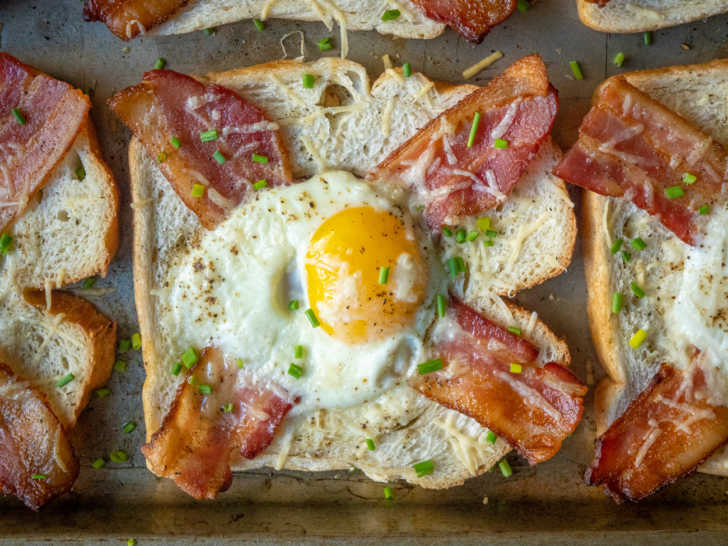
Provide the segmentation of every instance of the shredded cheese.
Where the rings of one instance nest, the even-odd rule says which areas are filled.
[[[300,35],[300,56],[294,60],[300,61],[304,61],[306,53],[304,33],[301,30],[289,32],[280,38],[279,42],[283,52],[283,56],[282,59],[286,59],[288,55],[285,44],[285,42],[290,36]]]
[[[474,438],[458,428],[455,422],[455,414],[451,411],[444,420],[437,420],[433,422],[446,433],[448,440],[453,452],[458,460],[462,463],[463,467],[472,475],[476,475],[479,467],[482,464],[479,456],[483,449],[479,438]]]
[[[525,240],[531,236],[541,228],[549,217],[545,214],[534,221],[526,225],[521,225],[511,245],[511,253],[508,262],[509,267],[513,266],[513,265],[520,254]]]
[[[503,57],[503,53],[499,50],[498,50],[493,53],[475,64],[464,70],[462,74],[464,79],[469,79],[477,74],[491,65],[495,62]]]
[[[272,7],[276,0],[266,0],[266,1],[262,8],[260,16],[260,20],[266,21],[270,13]]]
[[[385,137],[389,136],[391,132],[391,115],[393,111],[394,105],[394,99],[392,96],[388,101],[382,114],[382,132]]]
[[[389,54],[386,54],[382,56],[382,60],[384,65],[385,71],[391,69],[393,66]]]

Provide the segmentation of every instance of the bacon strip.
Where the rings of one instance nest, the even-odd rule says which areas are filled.
[[[579,139],[555,170],[555,174],[572,183],[601,194],[631,199],[637,206],[658,217],[663,224],[687,244],[697,244],[704,219],[697,211],[702,206],[723,202],[726,198],[724,185],[728,170],[728,157],[724,149],[696,127],[633,86],[622,77],[615,77],[606,81],[596,92],[593,107],[582,122]],[[671,199],[666,196],[665,189],[673,186],[681,186],[685,196]],[[694,183],[684,184],[683,177],[687,173],[697,177]]]
[[[89,98],[66,83],[39,72],[6,53],[0,53],[0,231],[22,215],[35,193],[45,185],[52,170],[65,155],[86,120],[90,106]],[[14,108],[19,111],[25,122],[21,124],[13,113]]]
[[[128,41],[167,20],[181,8],[189,2],[189,0],[85,0],[83,12],[85,21],[102,21],[111,31],[114,35],[123,40]]]
[[[601,485],[618,503],[624,500],[637,501],[694,470],[698,465],[728,441],[728,407],[713,405],[708,401],[710,397],[703,373],[694,361],[690,370],[680,371],[667,364],[663,365],[650,384],[597,441],[595,459],[586,474],[586,482],[590,485]]]
[[[158,166],[188,207],[197,214],[203,226],[211,230],[226,217],[228,213],[244,199],[256,181],[265,180],[268,187],[292,182],[288,158],[277,125],[269,121],[262,110],[228,89],[216,84],[204,84],[188,76],[167,70],[156,70],[146,73],[141,83],[118,93],[109,100],[110,107],[141,141],[150,155],[158,160],[160,153],[165,154]],[[201,133],[217,129],[218,138],[208,142],[201,142]],[[203,197],[193,197],[193,188],[197,183],[206,187]],[[267,162],[261,163],[253,161],[253,153],[267,158]],[[222,164],[214,157],[218,151],[227,159]],[[173,137],[180,140],[180,148],[175,148],[170,142]]]
[[[585,0],[589,3],[595,3],[599,5],[599,7],[603,7],[607,5],[610,1],[611,0]]]
[[[534,363],[539,351],[530,343],[487,319],[456,299],[452,298],[448,318],[461,328],[458,336],[437,341],[435,350],[446,365],[442,370],[421,376],[414,386],[426,396],[446,406],[469,416],[505,439],[533,464],[545,461],[555,455],[565,438],[573,432],[581,418],[586,387],[566,368],[553,362],[541,367]],[[522,373],[512,373],[509,368],[513,362],[522,366]]]
[[[510,16],[517,6],[517,0],[482,0],[478,1],[466,0],[413,0],[415,4],[421,8],[429,18],[446,24],[458,32],[467,39],[477,43],[481,42],[490,29],[503,21]]]
[[[19,380],[7,366],[0,362],[0,493],[16,496],[30,508],[36,510],[58,496],[70,490],[78,475],[79,465],[69,441],[60,423],[39,394],[26,383]]]
[[[161,427],[142,448],[151,470],[157,475],[173,479],[180,488],[195,498],[211,498],[230,487],[232,480],[230,462],[236,449],[246,458],[253,459],[270,445],[280,424],[294,403],[282,388],[274,386],[267,388],[248,384],[238,376],[238,366],[228,364],[217,348],[207,348],[203,352],[189,379],[178,388],[177,396]],[[199,385],[208,385],[213,391],[206,396],[200,389]],[[233,404],[231,412],[224,409],[229,402]]]
[[[507,197],[525,171],[552,128],[558,108],[557,92],[549,84],[545,66],[539,55],[532,55],[516,62],[487,86],[474,92],[432,121],[422,130],[392,154],[369,175],[370,179],[398,179],[415,188],[426,207],[424,214],[429,226],[436,229],[447,223],[456,223],[458,216],[474,215],[497,205]],[[467,147],[475,112],[480,112],[481,116],[473,146]],[[508,141],[508,148],[500,149],[494,147],[495,138]]]

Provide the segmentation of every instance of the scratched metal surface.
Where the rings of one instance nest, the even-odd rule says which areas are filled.
[[[126,373],[115,373],[109,383],[113,396],[91,402],[73,435],[83,467],[74,492],[34,515],[9,498],[0,499],[0,542],[54,543],[83,541],[116,543],[125,538],[172,543],[184,539],[216,544],[246,540],[258,543],[315,543],[327,538],[338,543],[477,543],[486,538],[492,544],[584,541],[617,544],[629,540],[641,543],[678,544],[699,539],[705,544],[724,543],[728,527],[728,480],[695,474],[638,505],[616,507],[597,490],[583,486],[582,475],[591,456],[594,429],[590,397],[583,424],[554,459],[532,469],[516,456],[509,456],[515,473],[508,480],[493,472],[446,491],[434,492],[394,483],[395,503],[383,503],[381,486],[356,473],[257,472],[237,475],[233,487],[215,502],[196,502],[178,491],[169,481],[156,479],[145,469],[139,449],[144,435],[140,393],[144,375],[139,354],[131,352]],[[43,70],[83,88],[93,88],[93,114],[105,156],[118,181],[122,196],[122,243],[108,277],[96,285],[114,289],[108,296],[89,298],[118,322],[121,338],[138,330],[133,303],[130,253],[131,231],[126,150],[129,135],[104,105],[111,93],[137,81],[162,56],[170,68],[191,73],[218,71],[281,58],[280,37],[293,30],[303,30],[309,59],[319,56],[316,41],[329,34],[323,25],[272,21],[265,32],[257,32],[250,21],[224,26],[211,37],[201,32],[180,36],[142,39],[126,44],[116,39],[102,25],[83,23],[79,0],[0,0],[0,48]],[[364,64],[374,78],[382,71],[381,56],[388,52],[396,63],[406,62],[436,79],[460,82],[462,69],[499,48],[506,57],[472,80],[482,84],[520,56],[536,51],[543,55],[561,99],[561,109],[554,136],[564,147],[571,143],[592,91],[601,80],[619,70],[610,61],[619,50],[626,54],[625,70],[698,62],[728,56],[728,17],[723,16],[655,33],[652,46],[644,46],[641,35],[609,36],[591,31],[578,22],[574,0],[540,0],[527,14],[517,12],[476,47],[450,32],[433,41],[408,41],[366,33],[350,33],[350,58]],[[578,246],[570,269],[560,277],[518,296],[517,300],[538,314],[570,344],[577,375],[592,382],[602,377],[588,334],[582,256]],[[128,462],[94,470],[89,463],[115,449],[124,449],[133,455]],[[586,80],[574,81],[567,63],[579,59]],[[121,424],[134,420],[141,426],[131,435],[123,434]],[[579,211],[579,192],[572,192]]]

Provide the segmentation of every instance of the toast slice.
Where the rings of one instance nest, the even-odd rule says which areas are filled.
[[[681,271],[681,242],[659,222],[631,203],[586,191],[584,195],[583,231],[590,325],[598,357],[610,376],[599,385],[595,395],[598,434],[604,432],[609,425],[645,387],[667,355],[663,348],[669,345],[659,338],[664,329],[664,305],[675,293],[675,272]],[[728,60],[717,60],[706,64],[641,71],[625,75],[630,83],[696,125],[723,145],[728,145],[728,112],[725,107],[728,90]],[[658,297],[641,311],[612,315],[610,309],[613,292],[630,293],[630,282],[635,278],[642,287],[644,282]],[[610,252],[612,241],[618,238],[630,240],[638,228],[640,238],[648,242],[647,249],[633,254],[629,262],[614,259]],[[654,342],[655,351],[641,352],[639,360],[627,344],[631,335],[647,321],[648,312],[651,331],[659,337]],[[725,450],[710,458],[699,470],[728,476],[728,454]]]
[[[398,70],[387,70],[371,87],[365,69],[354,62],[330,58],[311,63],[278,62],[207,76],[209,80],[231,88],[261,108],[280,126],[295,177],[307,177],[331,168],[364,175],[426,123],[472,91],[473,86],[454,86],[432,82],[419,73],[405,79]],[[472,419],[433,402],[408,387],[397,387],[371,402],[341,410],[322,410],[286,426],[266,451],[252,460],[234,459],[232,468],[240,470],[268,466],[300,470],[319,471],[357,466],[375,480],[403,479],[430,488],[450,487],[487,470],[511,449],[502,439],[493,444],[486,441],[487,430]],[[504,206],[488,211],[496,228],[503,230],[490,256],[480,255],[482,244],[459,252],[471,265],[470,282],[462,288],[465,300],[493,320],[521,328],[524,336],[541,349],[540,358],[568,365],[570,358],[567,346],[533,314],[499,297],[498,293],[512,294],[562,272],[570,261],[576,230],[572,205],[562,181],[549,173],[561,154],[549,140]],[[196,216],[187,209],[138,140],[132,138],[129,155],[134,211],[134,271],[135,297],[144,344],[143,353],[147,375],[143,393],[147,439],[158,429],[169,409],[181,378],[170,373],[168,365],[186,349],[184,340],[178,338],[160,300],[178,249],[197,237],[202,229]],[[291,89],[304,73],[312,73],[327,83],[323,91],[302,96]],[[411,463],[430,458],[438,467],[437,476],[416,477]],[[369,451],[364,440],[377,436],[377,451]]]
[[[603,7],[585,0],[577,0],[578,12],[581,21],[589,27],[599,31],[613,33],[630,33],[656,30],[706,18],[718,14],[728,12],[728,2],[721,0],[611,0]]]

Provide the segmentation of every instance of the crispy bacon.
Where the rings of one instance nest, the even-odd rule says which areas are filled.
[[[703,373],[694,358],[691,369],[680,371],[665,363],[648,386],[597,441],[595,458],[586,475],[588,485],[601,485],[618,503],[624,500],[637,501],[694,470],[698,465],[728,441],[728,407],[710,404],[710,397]]]
[[[460,330],[456,336],[449,335],[436,342],[435,350],[445,365],[442,370],[422,376],[415,382],[415,387],[428,397],[446,406],[469,416],[505,439],[533,464],[548,460],[559,450],[562,442],[576,427],[581,418],[586,387],[566,368],[553,362],[542,367],[535,363],[539,351],[531,343],[487,319],[466,305],[453,298],[447,316]],[[522,373],[511,372],[511,364],[522,365]]]
[[[603,7],[607,5],[610,1],[611,0],[585,0],[589,3],[595,3],[599,5],[599,7]]]
[[[168,19],[190,1],[188,0],[85,0],[83,14],[86,21],[102,21],[118,38],[127,41],[162,23]]]
[[[43,187],[53,169],[66,153],[87,118],[91,103],[84,94],[65,83],[39,72],[6,53],[0,53],[0,231],[23,214],[35,193]]]
[[[689,245],[698,242],[703,219],[697,210],[702,206],[722,202],[727,198],[723,188],[728,171],[728,157],[724,149],[696,127],[633,86],[622,77],[615,77],[606,81],[595,94],[594,105],[582,122],[578,141],[556,168],[555,174],[572,183],[601,194],[631,199],[637,206],[658,217],[663,224]],[[665,194],[666,189],[675,186],[682,187],[684,197],[670,198]],[[686,184],[682,179],[686,174],[696,176],[696,182]]]
[[[188,76],[167,70],[156,70],[146,74],[141,83],[120,92],[109,100],[110,107],[142,142],[149,155],[158,159],[160,168],[187,206],[197,214],[203,226],[210,229],[223,220],[230,211],[242,201],[257,181],[265,180],[268,186],[286,184],[292,180],[288,159],[277,125],[269,121],[263,111],[231,90],[216,84],[204,84]],[[201,132],[217,130],[217,139],[202,143]],[[206,186],[203,197],[193,197],[194,185]],[[179,139],[181,145],[177,148],[170,142],[173,137]],[[253,161],[253,154],[263,157],[262,162]]]
[[[0,493],[16,496],[30,508],[36,510],[58,496],[70,490],[78,475],[79,465],[69,441],[59,421],[38,393],[26,383],[18,379],[5,364],[0,363]]]
[[[539,55],[532,55],[516,62],[487,86],[474,92],[432,121],[422,130],[392,154],[369,175],[370,179],[399,179],[419,192],[425,207],[425,217],[431,228],[436,229],[446,223],[455,223],[458,216],[473,215],[493,207],[503,201],[514,187],[550,131],[558,109],[557,93],[549,84],[545,66]],[[475,112],[481,114],[473,147],[467,146]],[[507,148],[494,148],[496,138],[508,141]]]
[[[280,424],[294,403],[283,389],[274,385],[265,387],[253,384],[239,375],[237,366],[228,364],[217,348],[207,348],[203,352],[189,379],[180,386],[175,400],[161,427],[142,448],[151,470],[157,475],[172,478],[180,488],[195,498],[214,498],[218,493],[227,489],[232,484],[231,459],[236,449],[246,458],[253,459],[270,445]],[[211,394],[205,394],[200,386],[210,386]],[[232,409],[226,411],[225,406],[232,403]]]
[[[482,0],[478,1],[466,0],[413,0],[425,13],[429,18],[446,24],[458,32],[468,40],[478,43],[483,39],[490,29],[508,18],[515,9],[517,4],[517,0]]]

